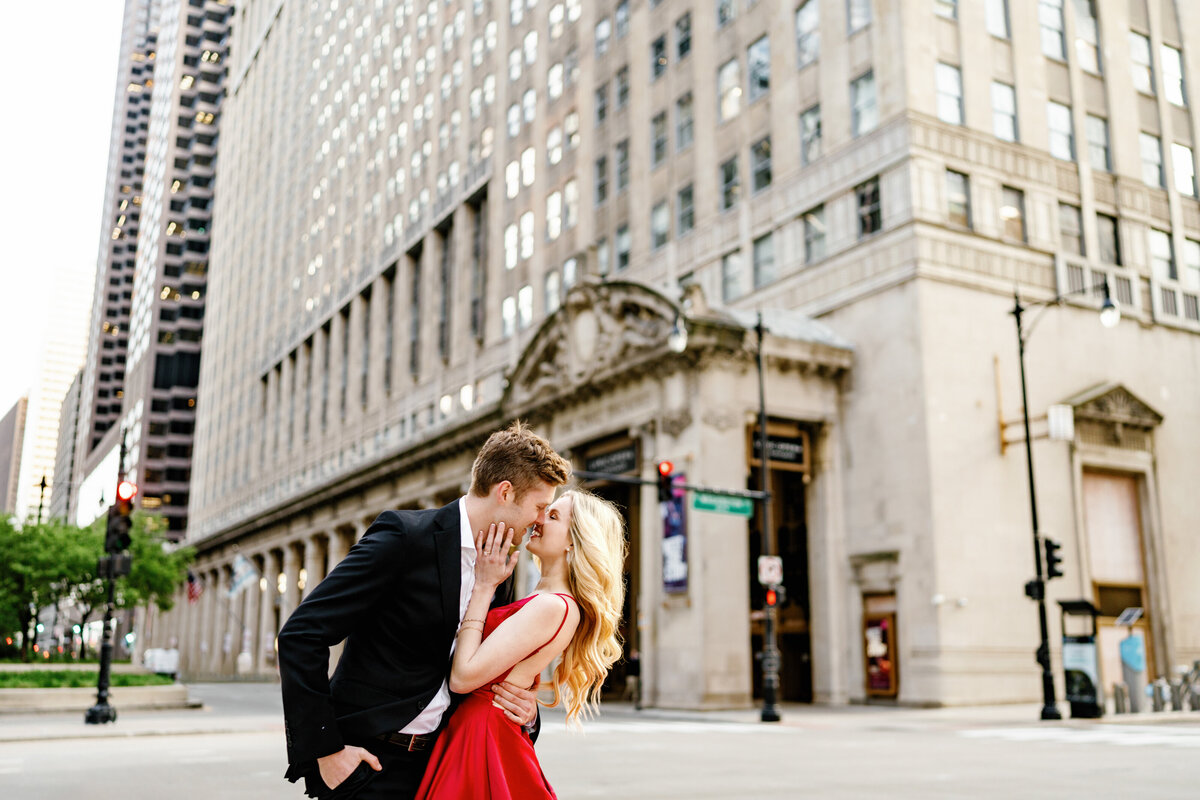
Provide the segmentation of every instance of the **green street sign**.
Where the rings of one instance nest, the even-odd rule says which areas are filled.
[[[750,498],[735,497],[715,494],[707,492],[698,491],[693,493],[693,508],[697,510],[741,516],[747,518],[751,517],[753,513],[753,502]]]

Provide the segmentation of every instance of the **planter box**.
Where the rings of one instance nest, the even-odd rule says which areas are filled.
[[[20,688],[0,689],[0,714],[15,713],[76,711],[82,713],[96,703],[96,687],[84,688]],[[195,707],[201,704],[189,700],[185,684],[173,684],[162,686],[128,687],[110,688],[109,701],[118,711],[156,709],[175,709]]]

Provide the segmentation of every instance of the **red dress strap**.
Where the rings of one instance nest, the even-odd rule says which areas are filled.
[[[564,615],[553,635],[541,646],[534,651],[534,653],[539,652],[554,641],[554,640],[561,631],[569,615],[570,605],[567,601],[567,597],[574,601],[574,598],[570,595],[561,593],[553,593],[564,601]]]

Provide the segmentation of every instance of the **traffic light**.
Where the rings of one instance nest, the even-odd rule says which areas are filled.
[[[1046,576],[1047,580],[1063,576],[1063,572],[1061,568],[1062,560],[1062,556],[1058,553],[1061,548],[1061,543],[1045,537],[1043,541],[1045,551],[1046,571]]]
[[[673,480],[672,476],[673,470],[673,463],[669,461],[662,461],[657,464],[658,476],[658,498],[660,503],[667,502],[671,502],[674,498]]]
[[[769,607],[782,607],[786,602],[786,588],[781,584],[768,587],[766,594],[766,605]]]
[[[778,602],[778,594],[776,588],[768,588],[766,594],[766,605],[769,607],[775,607]]]
[[[130,546],[131,540],[130,531],[132,524],[133,499],[136,495],[138,490],[137,485],[127,480],[121,480],[118,484],[115,503],[109,508],[105,542],[105,550],[110,553],[119,553],[125,551]]]

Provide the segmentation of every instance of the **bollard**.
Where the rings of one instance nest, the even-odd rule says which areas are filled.
[[[1168,687],[1166,680],[1162,676],[1151,684],[1151,692],[1152,708],[1154,712],[1160,712],[1165,710]]]
[[[1182,679],[1170,682],[1169,687],[1170,694],[1171,710],[1176,711],[1183,711],[1183,683]]]
[[[1112,687],[1113,691],[1114,709],[1114,714],[1125,714],[1129,713],[1129,702],[1128,689],[1124,683],[1114,683]]]

